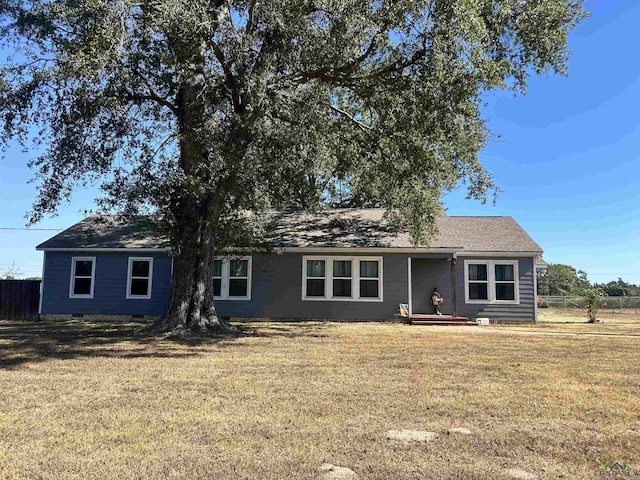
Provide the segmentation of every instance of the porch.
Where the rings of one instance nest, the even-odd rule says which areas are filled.
[[[409,257],[408,262],[409,300],[409,319],[411,324],[416,325],[476,325],[476,321],[470,321],[468,317],[457,316],[457,310],[458,282],[456,264],[457,257],[455,253],[444,253],[422,257]],[[438,310],[442,313],[438,315],[431,304],[431,295],[435,289],[442,296],[443,302]]]

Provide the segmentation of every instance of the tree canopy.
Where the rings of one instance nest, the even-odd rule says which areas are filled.
[[[572,296],[570,295],[582,296],[587,291],[594,289],[603,294],[609,296],[640,296],[640,286],[625,281],[621,278],[604,283],[590,283],[586,272],[569,265],[549,263],[546,268],[537,270],[537,280],[538,294],[545,296]]]
[[[606,295],[611,296],[640,296],[640,285],[633,284],[625,281],[620,277],[616,280],[613,280],[606,283],[595,284],[595,286],[603,291]]]
[[[590,287],[591,284],[587,277],[587,273],[572,266],[568,265],[550,263],[543,269],[537,270],[537,283],[539,295],[557,296],[581,295],[585,289]]]
[[[260,238],[260,222],[247,224],[243,211],[251,210],[257,220],[268,207],[318,208],[328,205],[385,207],[409,228],[416,243],[428,243],[444,194],[464,181],[470,198],[485,200],[497,186],[477,158],[489,135],[480,111],[484,92],[499,88],[524,92],[529,73],[566,72],[568,31],[584,17],[580,0],[381,0],[83,0],[0,0],[0,40],[13,52],[0,70],[0,143],[11,139],[43,149],[32,161],[40,192],[28,217],[32,223],[55,211],[77,186],[97,183],[102,189],[101,206],[107,210],[154,213],[171,227],[178,276],[185,287],[179,293],[175,284],[167,316],[181,318],[180,324],[205,325],[214,314],[210,275],[213,252],[231,244],[246,244],[249,237]]]

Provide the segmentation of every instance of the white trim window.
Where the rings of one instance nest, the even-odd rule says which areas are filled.
[[[382,301],[382,266],[383,262],[382,257],[356,257],[334,256],[303,256],[302,277],[302,300],[344,301]]]
[[[305,278],[303,288],[305,288],[303,296],[311,298],[326,298],[326,259],[305,258],[306,274],[303,273]]]
[[[353,298],[353,293],[352,260],[348,259],[332,259],[332,294],[333,298]]]
[[[371,298],[375,299],[382,298],[381,279],[381,275],[382,259],[377,260],[359,259],[359,293],[361,298]]]
[[[69,294],[69,298],[93,298],[94,293],[96,257],[72,257],[71,268],[71,274]]]
[[[519,286],[518,261],[514,260],[465,260],[464,264],[465,286],[465,303],[504,303],[519,304]]]
[[[129,257],[128,262],[128,273],[126,299],[150,299],[152,292],[153,264],[153,257]]]
[[[226,300],[251,300],[251,283],[252,261],[251,255],[242,257],[217,258],[214,260],[213,277],[214,298]]]
[[[222,269],[223,259],[215,259],[214,261],[213,274],[213,278],[214,298],[220,298],[221,296],[223,278]]]

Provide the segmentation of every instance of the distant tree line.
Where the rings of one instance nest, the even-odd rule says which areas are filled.
[[[640,285],[631,284],[625,281],[621,278],[607,283],[591,283],[588,279],[586,272],[569,265],[549,263],[545,269],[539,269],[537,273],[538,294],[545,296],[560,296],[583,295],[587,291],[594,288],[609,296],[640,296]]]
[[[626,282],[620,277],[615,281],[611,281],[607,283],[595,283],[594,287],[598,288],[605,292],[606,295],[611,296],[640,296],[640,285],[632,284]]]

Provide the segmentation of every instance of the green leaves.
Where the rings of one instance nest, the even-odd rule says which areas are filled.
[[[572,266],[559,264],[548,264],[545,269],[538,269],[537,274],[538,293],[541,295],[560,296],[573,295],[580,295],[586,289],[591,287],[589,280],[587,278],[587,273],[582,270],[578,270]]]
[[[369,2],[354,0],[216,0],[22,1],[4,0],[0,9],[0,37],[17,52],[0,71],[0,103],[5,142],[14,137],[26,143],[30,134],[49,147],[34,163],[42,192],[30,217],[33,222],[56,209],[74,186],[97,181],[106,193],[101,205],[108,209],[157,211],[173,222],[182,221],[175,205],[195,204],[218,229],[221,219],[238,217],[234,212],[278,206],[315,209],[325,206],[382,206],[394,211],[402,222],[409,223],[416,243],[428,243],[443,194],[465,181],[470,197],[482,200],[497,187],[477,158],[489,135],[478,110],[482,93],[495,87],[524,91],[529,70],[566,72],[567,32],[582,18],[581,3],[570,0],[519,1],[511,0],[408,0]]]

